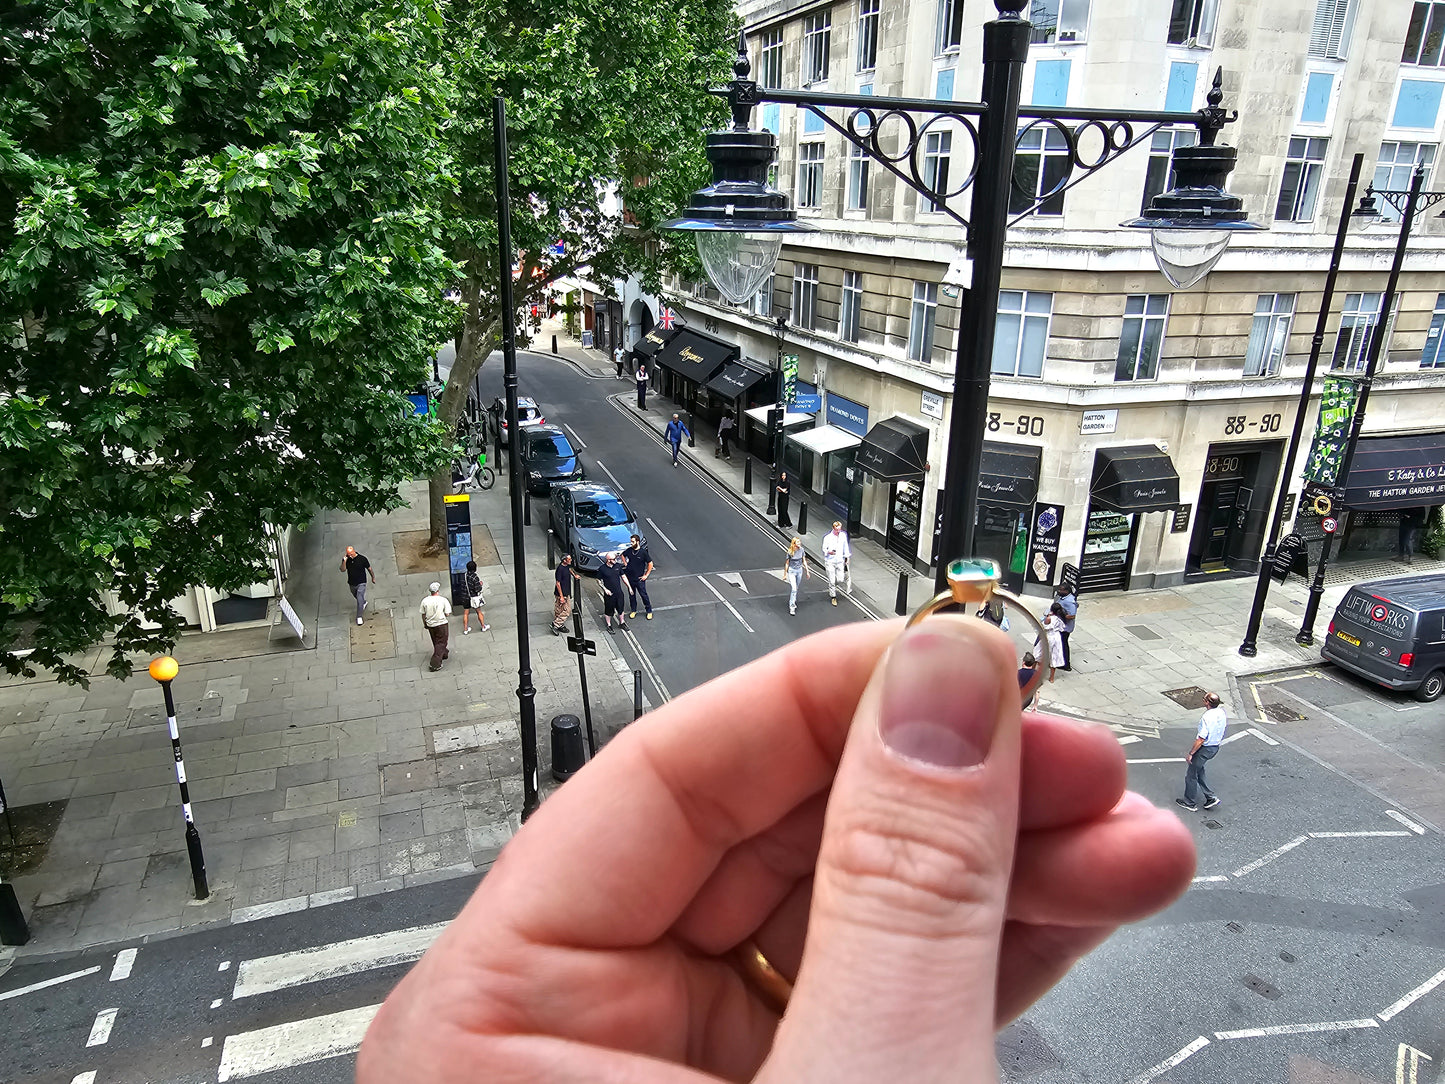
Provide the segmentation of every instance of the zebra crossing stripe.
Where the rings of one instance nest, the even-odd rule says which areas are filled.
[[[357,1050],[372,1019],[381,1006],[377,1004],[254,1030],[228,1037],[224,1043],[218,1075],[218,1084],[349,1054]]]
[[[243,961],[238,965],[232,999],[237,1000],[291,987],[415,961],[426,951],[449,923],[439,923],[376,934],[285,953]]]

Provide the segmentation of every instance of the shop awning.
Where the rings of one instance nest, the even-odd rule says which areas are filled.
[[[830,425],[824,425],[789,436],[788,440],[797,445],[817,454],[825,454],[860,445],[861,439],[857,435],[839,427]]]
[[[673,336],[677,334],[677,330],[665,330],[660,327],[654,327],[635,343],[632,348],[633,352],[649,362],[656,354]]]
[[[901,417],[895,416],[879,422],[870,428],[861,443],[855,465],[880,480],[888,482],[917,481],[923,478],[928,468],[927,452],[930,432],[924,427]]]
[[[1123,513],[1137,513],[1175,509],[1179,504],[1179,478],[1168,455],[1153,444],[1099,449],[1096,453],[1091,492],[1091,502],[1093,506]]]
[[[984,440],[979,486],[979,501],[984,504],[1006,505],[1031,508],[1036,497],[1041,458],[1041,448]]]
[[[655,363],[676,373],[686,379],[704,384],[714,376],[727,364],[737,359],[739,349],[737,345],[687,327],[676,330],[674,336],[655,354]]]
[[[737,399],[745,395],[760,383],[770,378],[773,374],[765,370],[761,370],[742,362],[731,362],[720,372],[709,380],[706,385],[706,390],[725,399]]]
[[[1386,511],[1445,503],[1445,433],[1425,433],[1387,437],[1363,437],[1359,439],[1346,483],[1343,502],[1350,509]]]
[[[785,430],[813,422],[814,418],[812,414],[784,411],[782,427]],[[768,425],[768,416],[773,406],[758,406],[745,411],[746,416],[764,428]]]

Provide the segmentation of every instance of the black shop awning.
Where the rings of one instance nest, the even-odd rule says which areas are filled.
[[[1383,511],[1421,507],[1445,502],[1445,432],[1383,437],[1361,437],[1358,442],[1345,486],[1343,504],[1350,509]]]
[[[646,361],[651,361],[658,351],[676,334],[676,330],[665,330],[660,327],[654,327],[635,343],[632,349],[634,353]]]
[[[731,362],[707,382],[706,390],[725,399],[737,399],[744,396],[760,383],[770,378],[773,374],[769,371],[756,368],[744,362]]]
[[[1168,455],[1153,444],[1099,449],[1096,454],[1090,500],[1094,506],[1123,513],[1137,513],[1173,509],[1179,505],[1179,478]]]
[[[928,429],[906,419],[897,416],[878,422],[868,431],[857,450],[855,465],[881,481],[893,482],[922,480],[928,468],[927,454],[929,435]]]
[[[736,360],[739,352],[737,345],[690,328],[681,328],[655,355],[655,363],[699,384],[704,384],[714,376],[728,363]]]
[[[1040,470],[1041,448],[990,441],[984,441],[979,486],[980,503],[1017,506],[1031,509],[1037,493],[1037,483]]]

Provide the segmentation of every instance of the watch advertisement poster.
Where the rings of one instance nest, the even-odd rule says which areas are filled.
[[[1049,586],[1053,585],[1058,563],[1064,513],[1064,506],[1052,503],[1036,502],[1034,506],[1025,576],[1027,582]]]

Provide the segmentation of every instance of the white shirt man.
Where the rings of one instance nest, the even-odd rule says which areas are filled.
[[[1203,699],[1204,711],[1201,716],[1196,736],[1186,758],[1185,796],[1176,799],[1176,804],[1194,812],[1200,808],[1199,799],[1202,792],[1203,798],[1202,808],[1208,810],[1220,805],[1220,800],[1208,786],[1205,772],[1206,764],[1217,752],[1225,737],[1227,726],[1227,716],[1218,693],[1208,692]]]
[[[827,571],[831,604],[837,606],[837,590],[840,585],[846,583],[849,559],[851,558],[851,547],[847,533],[843,531],[841,523],[835,521],[830,532],[823,538],[822,551],[825,567]]]
[[[440,582],[432,582],[429,586],[429,595],[421,601],[420,609],[423,625],[432,641],[433,651],[429,667],[431,671],[439,670],[449,654],[448,644],[449,636],[449,619],[452,609],[450,601],[440,594],[441,586]]]

